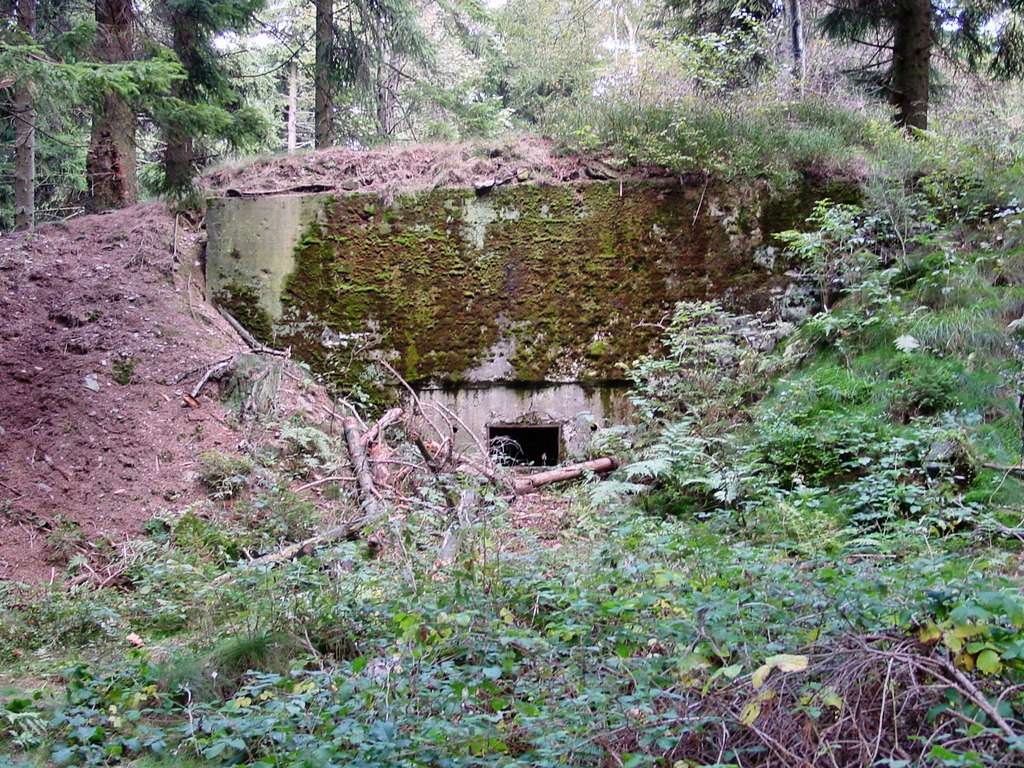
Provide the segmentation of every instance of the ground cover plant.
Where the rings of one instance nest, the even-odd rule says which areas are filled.
[[[208,451],[198,465],[211,500],[153,517],[143,537],[109,556],[118,578],[101,589],[73,557],[71,587],[2,585],[0,624],[2,760],[15,765],[684,765],[858,765],[1011,766],[1024,758],[1024,601],[1020,589],[1021,502],[1018,319],[1024,306],[1024,215],[1004,179],[961,177],[952,165],[901,190],[911,211],[946,209],[894,226],[892,187],[857,206],[822,204],[804,229],[782,238],[819,308],[767,351],[766,326],[739,321],[716,303],[684,303],[665,327],[664,350],[631,365],[636,422],[601,434],[597,448],[622,456],[623,466],[610,478],[563,491],[561,524],[555,532],[537,528],[500,486],[449,468],[412,487],[404,508],[377,519],[354,538],[313,543],[280,560],[259,560],[322,529],[324,510],[289,489],[327,477],[323,492],[343,509],[357,508],[340,439],[309,424],[282,423],[276,449],[252,447],[236,457]],[[453,525],[462,498],[474,498],[476,513]],[[826,246],[849,256],[839,267],[819,255]],[[416,452],[391,432],[394,448]]]

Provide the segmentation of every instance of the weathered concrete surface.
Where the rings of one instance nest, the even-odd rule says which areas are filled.
[[[366,393],[375,386],[383,400],[392,391],[372,373],[374,360],[385,359],[429,398],[443,402],[485,439],[487,424],[542,418],[562,425],[568,456],[581,452],[587,443],[582,424],[622,421],[626,412],[606,396],[623,377],[622,366],[656,348],[660,325],[678,301],[718,299],[731,311],[761,310],[778,303],[789,283],[772,234],[801,224],[817,198],[847,199],[845,191],[811,184],[781,196],[759,184],[733,189],[698,179],[663,179],[504,187],[480,196],[466,189],[437,189],[385,202],[368,194],[318,194],[216,199],[209,204],[207,270],[210,295],[264,342],[288,347],[338,390]]]
[[[604,385],[591,388],[576,384],[514,387],[498,384],[486,386],[475,386],[452,389],[423,389],[417,394],[428,412],[434,404],[439,404],[457,415],[471,432],[482,440],[487,440],[488,426],[506,424],[557,425],[561,427],[561,456],[562,461],[582,457],[589,447],[594,428],[623,423],[628,419],[630,408],[624,387]],[[456,446],[471,451],[477,443],[470,435],[457,435]]]
[[[323,208],[323,196],[307,194],[271,196],[248,198],[217,198],[209,200],[207,208],[207,229],[209,233],[206,256],[206,276],[208,289],[215,302],[222,304],[254,332],[265,331],[262,325],[279,322],[283,313],[281,300],[287,278],[295,270],[295,250],[307,228],[315,221]],[[252,321],[262,313],[261,323]]]
[[[648,351],[657,337],[657,324],[679,300],[719,299],[732,308],[763,309],[787,281],[771,254],[771,233],[798,222],[778,220],[779,207],[765,188],[722,189],[662,179],[621,185],[617,182],[502,188],[480,198],[470,190],[435,190],[385,203],[369,195],[308,195],[222,199],[210,204],[208,268],[211,294],[264,341],[287,346],[328,378],[343,384],[359,374],[352,348],[386,356],[411,382],[457,384],[464,381],[604,381],[622,377],[620,365]]]

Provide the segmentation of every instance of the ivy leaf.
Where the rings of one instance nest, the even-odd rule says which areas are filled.
[[[750,726],[755,722],[761,711],[761,702],[755,698],[746,704],[741,713],[740,720],[743,725]]]
[[[918,632],[918,640],[923,644],[930,644],[938,640],[943,634],[937,625],[930,621],[928,624],[920,628]]]
[[[762,691],[745,705],[740,715],[740,720],[744,725],[749,726],[753,724],[761,713],[763,703],[771,700],[775,698],[775,690],[767,689]]]

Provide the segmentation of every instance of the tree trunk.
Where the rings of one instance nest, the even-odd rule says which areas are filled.
[[[198,161],[198,154],[195,142],[189,130],[172,120],[166,130],[166,145],[164,153],[164,188],[173,194],[183,193],[190,189]],[[170,18],[173,34],[173,50],[188,72],[190,63],[199,61],[192,23],[186,15],[174,13]],[[188,80],[177,82],[173,88],[174,96],[188,100]]]
[[[136,116],[130,103],[118,94],[109,93],[104,96],[94,111],[89,151],[86,160],[86,170],[89,187],[89,210],[94,212],[122,207],[135,203],[138,197],[135,138],[136,130]],[[132,60],[135,50],[135,20],[132,0],[95,0],[96,35],[94,53],[96,60],[105,63],[118,63]]]
[[[293,58],[288,69],[288,91],[287,124],[287,153],[294,153],[297,148],[297,130],[298,86],[299,72],[297,63]]]
[[[30,89],[27,83],[22,82],[16,85],[12,107],[15,118],[15,194],[14,204],[15,229],[22,230],[30,229],[34,226],[35,138],[35,126],[36,118]],[[17,21],[19,29],[30,37],[34,36],[36,16],[36,0],[17,0]]]
[[[891,103],[896,107],[895,123],[901,127],[926,130],[928,124],[930,63],[932,47],[932,13],[930,0],[901,0],[896,11],[893,50]]]
[[[333,145],[333,98],[332,89],[334,29],[333,17],[334,13],[333,0],[316,0],[315,39],[315,147],[319,149]]]
[[[800,0],[787,0],[787,6],[789,15],[790,37],[793,60],[792,75],[797,87],[798,94],[802,97],[804,93],[806,74],[806,68],[804,38],[804,27]]]
[[[197,163],[197,152],[194,140],[187,130],[172,124],[167,128],[166,144],[164,160],[165,186],[167,190],[176,193],[185,192],[191,187]]]
[[[397,92],[400,82],[400,75],[395,58],[387,48],[381,52],[382,60],[377,73],[377,101],[376,108],[379,134],[382,139],[389,140],[393,137],[397,127]]]

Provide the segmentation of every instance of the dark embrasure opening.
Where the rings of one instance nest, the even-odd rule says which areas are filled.
[[[488,436],[492,452],[500,457],[508,464],[523,466],[553,466],[558,464],[559,460],[560,426],[556,425],[495,425],[488,428]]]

